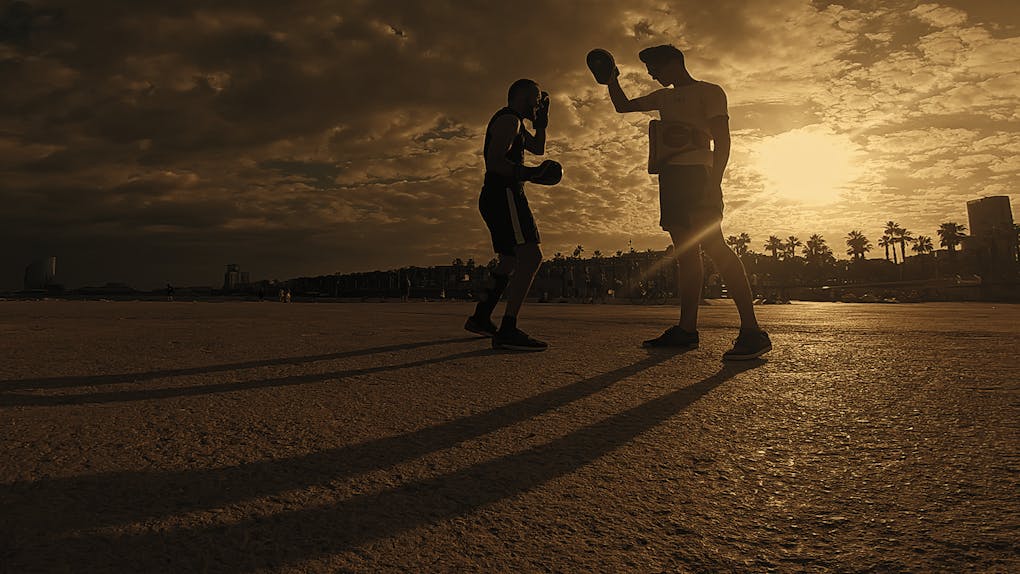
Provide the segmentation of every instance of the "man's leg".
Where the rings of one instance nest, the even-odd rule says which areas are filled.
[[[487,288],[481,293],[473,316],[477,319],[485,321],[491,320],[491,315],[500,300],[508,285],[512,273],[516,265],[516,258],[508,255],[499,255],[497,266],[492,270],[491,286]]]
[[[680,230],[669,231],[674,245],[674,252],[678,267],[678,289],[680,297],[680,314],[679,325],[685,331],[692,333],[697,330],[697,326],[699,306],[702,298],[703,268],[698,235],[696,231]]]
[[[727,287],[730,296],[736,304],[740,318],[742,330],[760,330],[755,314],[752,294],[745,270],[740,259],[726,243],[720,226],[716,224],[712,230],[703,238],[702,245],[705,251],[714,262]]]
[[[493,338],[493,348],[523,351],[542,351],[547,348],[547,344],[531,337],[517,328],[517,317],[530,288],[534,277],[541,263],[541,251],[537,243],[526,243],[517,247],[517,264],[508,287],[508,297],[505,314],[499,329]]]
[[[516,319],[518,315],[542,261],[542,253],[539,245],[535,243],[526,243],[517,247],[516,256],[516,264],[507,288],[507,302],[502,326],[507,326],[507,318],[511,319],[511,327],[516,327]]]

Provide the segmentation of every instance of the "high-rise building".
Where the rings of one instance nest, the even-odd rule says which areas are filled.
[[[965,241],[966,249],[972,252],[981,270],[996,275],[1005,275],[1015,273],[1018,255],[1017,236],[1008,196],[991,196],[967,202],[970,235]]]
[[[250,288],[251,283],[249,271],[241,271],[239,264],[227,264],[224,276],[223,290],[230,291]]]
[[[25,268],[24,279],[24,290],[34,290],[45,289],[54,283],[56,271],[56,256],[41,259],[33,262]]]
[[[232,290],[237,288],[241,283],[241,277],[240,266],[237,264],[228,264],[224,275],[223,290]]]

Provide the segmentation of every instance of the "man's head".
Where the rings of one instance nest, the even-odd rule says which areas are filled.
[[[676,47],[667,44],[646,48],[639,53],[639,59],[645,64],[649,74],[664,86],[674,84],[683,79],[689,77],[685,64],[683,53]]]
[[[519,79],[512,84],[508,91],[508,107],[514,110],[522,116],[528,119],[534,120],[539,104],[541,93],[539,86],[534,80],[526,79]]]

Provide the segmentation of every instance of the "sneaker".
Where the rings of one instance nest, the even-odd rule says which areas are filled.
[[[699,336],[697,331],[691,332],[685,330],[678,325],[674,325],[666,330],[663,334],[656,338],[644,341],[642,347],[668,347],[694,349],[699,346]]]
[[[494,349],[501,349],[521,351],[544,351],[548,347],[547,343],[538,340],[531,337],[524,332],[518,329],[514,329],[507,331],[497,331],[492,340],[492,345]]]
[[[723,360],[748,360],[757,358],[771,350],[772,348],[771,340],[766,332],[761,330],[744,330],[742,329],[734,342],[733,348],[723,354]]]
[[[471,332],[487,337],[494,337],[498,329],[496,325],[489,319],[479,319],[474,316],[470,316],[466,321],[463,328]]]

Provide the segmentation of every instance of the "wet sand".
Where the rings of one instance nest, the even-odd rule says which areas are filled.
[[[726,366],[719,359],[736,333],[736,311],[726,302],[702,308],[701,348],[685,353],[649,352],[638,345],[676,319],[673,308],[620,305],[528,305],[520,326],[552,344],[545,354],[505,353],[460,329],[469,304],[411,302],[326,304],[0,301],[0,572],[763,572],[1017,572],[1020,552],[1020,306],[984,304],[877,305],[805,303],[757,308],[776,348],[762,361]]]

